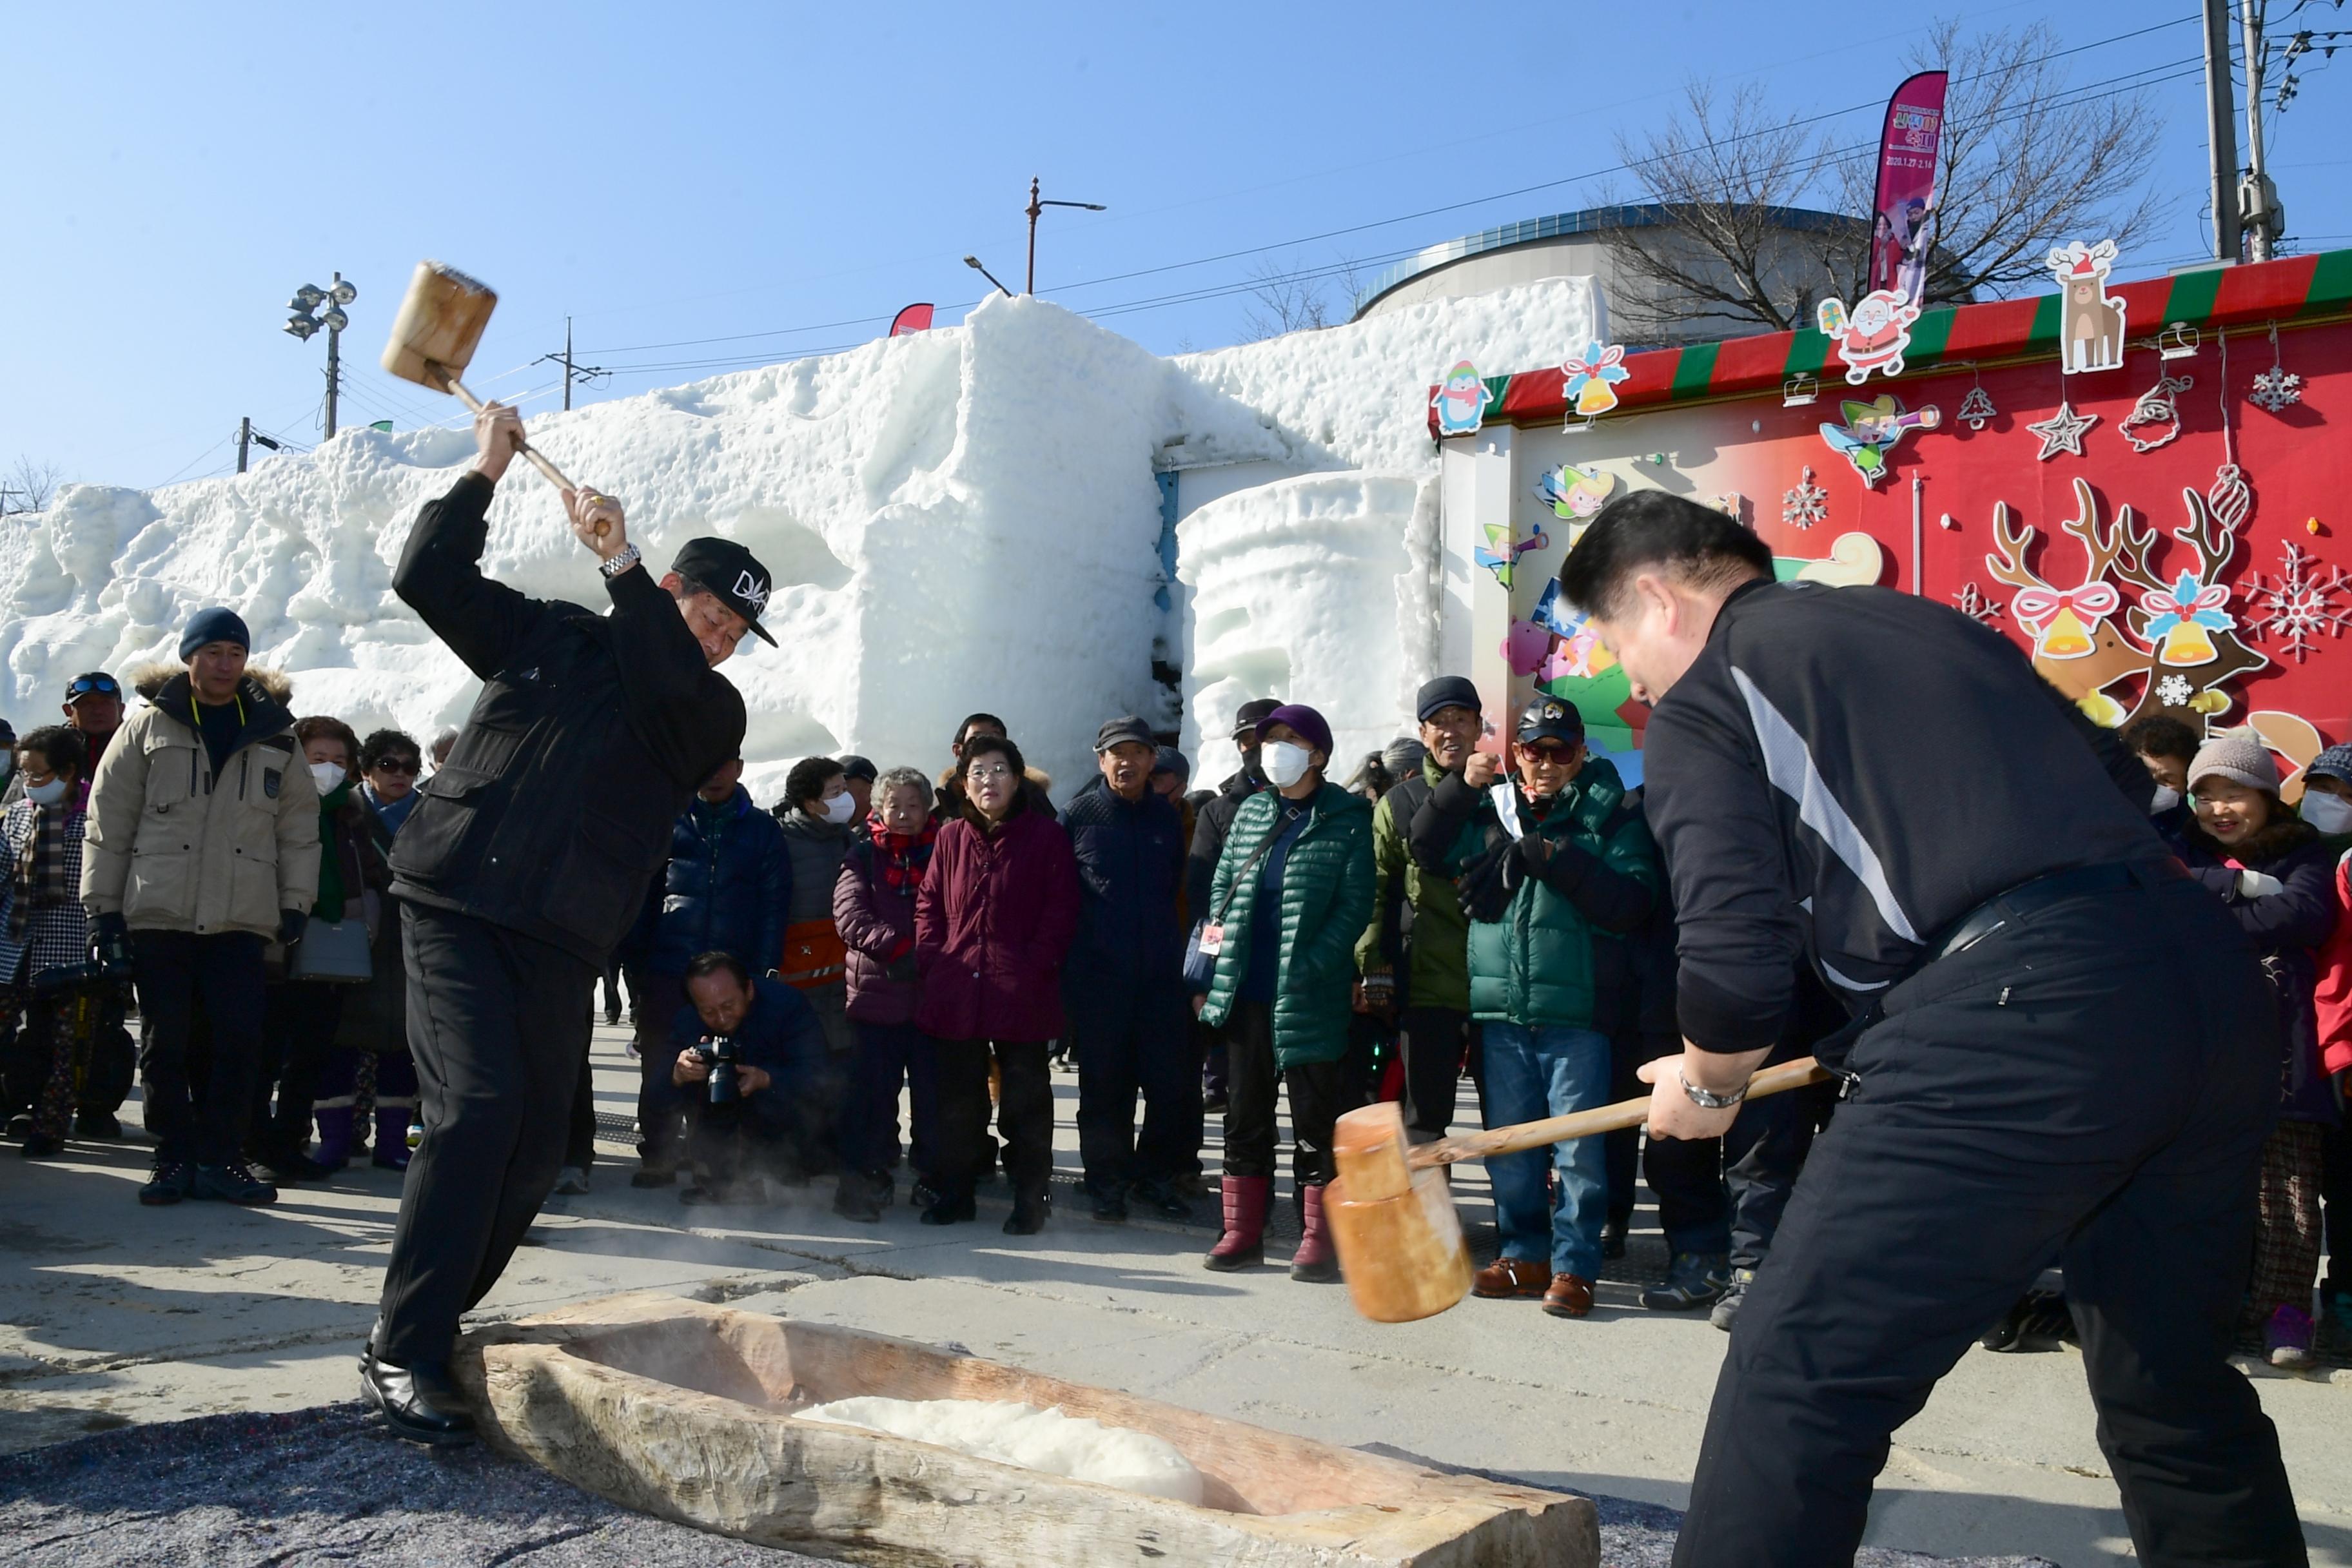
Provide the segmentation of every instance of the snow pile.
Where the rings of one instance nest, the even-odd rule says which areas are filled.
[[[1151,668],[1154,648],[1184,649],[1187,735],[1218,734],[1246,695],[1276,694],[1322,706],[1348,748],[1366,749],[1399,728],[1401,695],[1426,673],[1435,578],[1435,452],[1426,435],[1425,388],[1442,364],[1466,354],[1495,372],[1547,362],[1590,336],[1596,311],[1589,285],[1563,279],[1213,353],[1165,360],[1060,308],[1033,300],[992,299],[959,326],[530,420],[532,440],[573,478],[623,498],[632,536],[658,567],[696,533],[740,538],[777,577],[766,620],[781,647],[750,644],[726,668],[750,710],[747,783],[766,802],[799,756],[856,751],[883,764],[940,765],[957,719],[974,709],[999,712],[1037,763],[1067,782],[1091,768],[1090,739],[1108,716],[1168,710]],[[73,674],[173,656],[187,616],[213,603],[236,608],[254,633],[256,659],[291,674],[298,713],[335,713],[362,731],[392,723],[423,738],[464,718],[478,685],[391,591],[392,574],[415,514],[472,460],[468,431],[355,429],[310,455],[268,458],[247,475],[144,490],[68,486],[44,516],[0,524],[0,711],[22,727],[47,719]],[[602,605],[603,590],[550,488],[518,463],[494,505],[484,570],[528,593]],[[1160,555],[1162,500],[1154,468],[1262,467],[1272,480],[1204,506],[1180,531],[1183,588],[1167,583]],[[1174,594],[1176,624],[1153,600]]]
[[[1041,1410],[1021,1403],[950,1399],[914,1401],[866,1395],[814,1405],[794,1412],[798,1418],[863,1428],[941,1447],[985,1459],[1199,1506],[1204,1494],[1202,1475],[1172,1445],[1149,1434],[1066,1415],[1058,1407]]]

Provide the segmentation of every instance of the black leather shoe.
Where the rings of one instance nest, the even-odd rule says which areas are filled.
[[[943,1195],[924,1210],[919,1217],[920,1223],[929,1226],[943,1226],[973,1221],[976,1217],[976,1204],[971,1196],[954,1198]]]
[[[1108,1223],[1124,1223],[1129,1218],[1125,1192],[1118,1187],[1107,1185],[1093,1189],[1090,1194],[1092,1217],[1097,1221]],[[1020,1205],[1016,1203],[1016,1215]]]
[[[1163,1216],[1175,1219],[1188,1219],[1191,1215],[1191,1206],[1184,1197],[1176,1192],[1171,1184],[1150,1180],[1140,1180],[1134,1184],[1130,1193],[1134,1200]]]
[[[223,1201],[244,1206],[257,1206],[276,1203],[278,1194],[274,1186],[257,1178],[243,1162],[230,1162],[220,1165],[198,1164],[186,1195],[195,1199]]]
[[[426,1445],[450,1447],[470,1444],[476,1440],[475,1423],[444,1363],[420,1363],[407,1369],[379,1360],[371,1348],[362,1358],[362,1397],[382,1413],[395,1436]]]
[[[119,1141],[123,1137],[119,1119],[111,1112],[86,1107],[76,1112],[74,1122],[75,1137],[85,1140]]]
[[[1045,1195],[1016,1194],[1013,1204],[1013,1212],[1002,1227],[1004,1234],[1014,1236],[1036,1235],[1043,1229],[1050,1208],[1050,1199]]]
[[[647,1163],[642,1165],[630,1176],[630,1185],[636,1189],[650,1189],[668,1187],[674,1184],[677,1179],[675,1167],[659,1166]]]

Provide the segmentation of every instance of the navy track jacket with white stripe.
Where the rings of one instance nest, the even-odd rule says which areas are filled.
[[[1887,589],[1759,582],[1737,589],[1722,607],[1702,655],[1654,709],[1644,744],[1648,817],[1667,861],[1679,929],[1679,1014],[1684,1035],[1699,1048],[1735,1054],[1772,1045],[1787,1015],[1801,955],[1856,1010],[1915,966],[1924,951],[1980,903],[2039,875],[2080,866],[2160,858],[2167,852],[2145,815],[2154,784],[2142,765],[2035,672],[2025,655],[1999,634],[1944,605]]]

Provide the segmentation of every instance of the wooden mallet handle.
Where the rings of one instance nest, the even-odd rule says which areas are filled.
[[[1418,1169],[1526,1151],[1576,1138],[1638,1126],[1644,1121],[1651,1101],[1646,1096],[1571,1114],[1411,1145],[1406,1152],[1408,1166]],[[1756,1073],[1750,1079],[1747,1098],[1752,1099],[1828,1080],[1834,1075],[1808,1057]]]
[[[526,442],[518,445],[519,455],[526,457],[546,479],[561,489],[571,490],[576,488],[555,466]],[[434,363],[429,368],[439,374],[446,387],[456,395],[473,412],[478,415],[486,405],[473,395],[456,375],[449,374],[446,367]]]

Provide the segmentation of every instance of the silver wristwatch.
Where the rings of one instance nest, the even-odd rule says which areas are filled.
[[[640,564],[643,556],[635,542],[628,542],[617,554],[600,563],[600,572],[607,579],[614,578]]]
[[[1744,1084],[1735,1092],[1728,1094],[1718,1094],[1693,1084],[1678,1066],[1677,1075],[1685,1095],[1700,1108],[1716,1110],[1736,1107],[1748,1096],[1748,1087]]]

